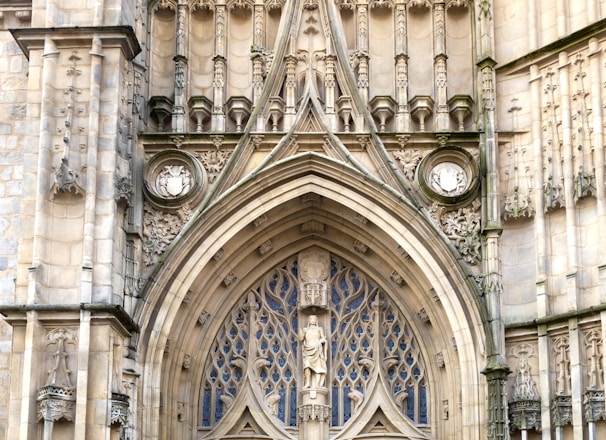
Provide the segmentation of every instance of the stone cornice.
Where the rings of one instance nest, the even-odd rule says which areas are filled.
[[[122,306],[114,304],[105,304],[98,303],[94,304],[26,304],[0,305],[0,315],[4,316],[4,320],[11,325],[27,320],[26,315],[30,312],[35,312],[39,314],[38,319],[43,321],[47,316],[49,320],[73,320],[73,317],[66,317],[81,310],[91,312],[93,320],[103,319],[116,321],[123,329],[127,335],[139,332],[139,327]]]
[[[505,329],[509,330],[529,328],[535,328],[541,325],[548,325],[561,322],[566,323],[572,318],[576,318],[579,319],[598,314],[606,310],[606,304],[600,304],[588,308],[577,310],[546,316],[529,321],[505,324]]]
[[[29,59],[30,51],[35,50],[43,50],[45,38],[50,37],[59,49],[63,47],[74,48],[72,47],[92,46],[92,41],[94,37],[101,39],[103,47],[120,47],[128,60],[132,60],[141,51],[141,47],[131,26],[99,26],[95,27],[91,26],[81,27],[74,27],[27,28],[18,28],[9,30],[27,58]]]
[[[585,44],[588,39],[606,36],[606,18],[570,34],[563,38],[556,40],[529,53],[523,56],[508,62],[496,68],[497,72],[503,74],[514,74],[528,69],[530,65],[539,63],[539,64],[547,62],[551,60],[557,60],[558,55],[561,51],[570,49],[580,45]]]

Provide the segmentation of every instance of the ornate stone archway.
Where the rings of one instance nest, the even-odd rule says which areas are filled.
[[[361,186],[359,174],[334,167],[332,160],[311,153],[294,157],[246,182],[197,217],[170,250],[147,293],[145,305],[138,313],[142,331],[139,343],[143,372],[140,400],[144,409],[140,422],[142,438],[166,438],[168,432],[181,438],[220,438],[227,434],[245,438],[252,433],[270,438],[313,438],[301,436],[300,423],[290,423],[296,414],[282,395],[276,407],[287,412],[279,417],[271,414],[277,402],[259,384],[259,378],[273,370],[254,370],[255,363],[268,364],[257,355],[244,358],[230,344],[227,374],[240,374],[241,388],[233,395],[203,396],[209,380],[209,366],[225,332],[241,333],[241,327],[228,327],[240,319],[243,325],[254,325],[249,315],[233,316],[244,304],[248,314],[262,303],[254,299],[266,274],[288,273],[287,267],[304,249],[316,248],[330,255],[333,262],[342,261],[377,290],[367,291],[357,306],[371,310],[373,303],[391,304],[418,345],[418,358],[422,363],[427,395],[426,414],[421,417],[421,407],[403,410],[403,396],[386,377],[395,371],[385,367],[385,356],[374,359],[376,369],[366,371],[375,386],[356,390],[362,394],[355,423],[346,423],[354,417],[341,411],[327,435],[334,438],[351,438],[361,433],[373,437],[373,425],[406,438],[440,438],[448,432],[458,432],[473,440],[484,436],[481,420],[484,406],[480,372],[484,365],[485,336],[481,309],[474,293],[474,286],[432,224],[406,201],[371,181]],[[277,376],[271,390],[279,383],[286,387],[301,377],[298,347],[290,344],[290,382]],[[329,371],[329,394],[341,396],[341,401],[326,400],[326,407],[350,404],[360,396],[346,396],[333,385],[338,372]],[[335,300],[328,295],[322,323],[329,337]],[[253,339],[251,333],[239,342],[241,349]],[[297,390],[292,401],[296,407],[303,401]],[[307,315],[298,304],[291,313]],[[291,332],[296,330],[298,320],[290,320]],[[365,361],[358,356],[354,361],[362,368]],[[329,369],[337,359],[329,357]],[[221,417],[209,416],[212,410]]]

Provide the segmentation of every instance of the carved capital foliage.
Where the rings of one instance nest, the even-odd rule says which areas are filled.
[[[596,422],[599,420],[606,420],[606,410],[604,392],[603,390],[598,391],[594,390],[589,390],[585,392],[583,402],[585,415],[587,422]]]

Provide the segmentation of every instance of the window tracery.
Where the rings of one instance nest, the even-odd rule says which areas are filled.
[[[332,256],[328,287],[330,328],[326,330],[329,345],[327,386],[330,392],[331,426],[342,426],[355,416],[376,385],[381,381],[402,413],[416,424],[428,424],[428,395],[424,363],[418,344],[411,328],[404,316],[387,295],[373,282],[349,263]],[[200,426],[213,427],[221,420],[248,380],[268,410],[286,426],[297,426],[298,384],[303,384],[298,333],[305,315],[299,315],[299,262],[295,257],[268,272],[232,309],[218,331],[206,362],[201,393]]]

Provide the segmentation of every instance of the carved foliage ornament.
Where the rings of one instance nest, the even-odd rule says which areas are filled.
[[[143,233],[144,237],[143,250],[145,254],[145,264],[148,266],[157,263],[160,255],[162,255],[168,246],[193,215],[188,205],[181,207],[175,214],[162,212],[158,210],[154,209],[152,205],[144,203],[144,229]]]
[[[470,206],[452,211],[447,211],[444,207],[434,203],[430,209],[430,214],[434,220],[446,235],[453,243],[461,254],[466,262],[473,265],[478,264],[481,258],[480,250],[481,248],[480,236],[481,218],[480,209],[481,203],[477,199],[472,202]]]

